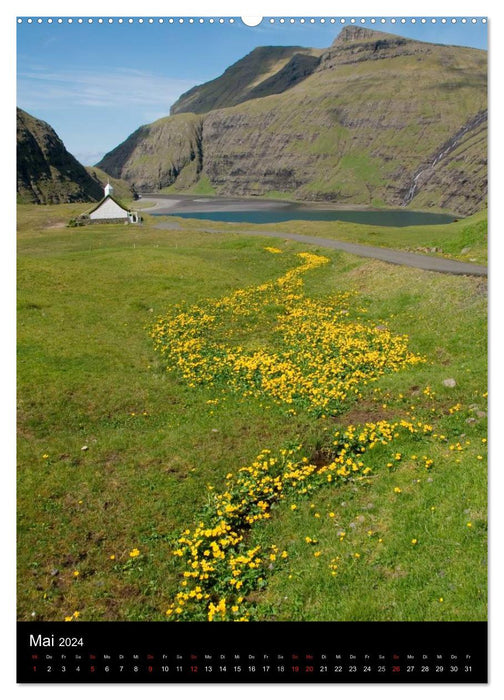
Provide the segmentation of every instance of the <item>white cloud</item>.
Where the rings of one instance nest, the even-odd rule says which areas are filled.
[[[182,80],[133,69],[105,68],[99,72],[65,69],[49,72],[39,72],[38,67],[29,71],[21,72],[18,77],[18,99],[29,108],[82,106],[103,108],[108,107],[118,108],[137,107],[145,107],[152,113],[168,114],[169,108],[181,94],[196,84],[197,80]]]

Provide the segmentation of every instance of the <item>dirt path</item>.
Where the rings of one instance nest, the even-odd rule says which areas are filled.
[[[418,254],[400,250],[369,246],[313,236],[299,234],[267,231],[257,231],[247,230],[236,232],[222,230],[198,229],[207,233],[236,233],[253,236],[290,239],[305,243],[342,251],[359,256],[372,258],[393,264],[402,265],[432,271],[451,274],[464,275],[487,276],[488,272],[487,266],[463,262],[449,259]],[[169,222],[160,222],[155,228],[166,229],[174,228]]]

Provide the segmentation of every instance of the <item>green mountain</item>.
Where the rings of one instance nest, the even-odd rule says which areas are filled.
[[[258,47],[227,69],[224,74],[216,79],[191,89],[180,97],[171,108],[170,115],[182,112],[205,113],[211,110],[235,105],[254,98],[282,92],[290,86],[294,85],[313,71],[318,63],[321,51],[316,49],[308,49],[300,47],[266,46],[268,47]]]
[[[182,175],[187,178],[189,172],[191,182],[197,180],[200,175],[202,166],[202,122],[199,116],[192,114],[181,114],[160,119],[152,124],[140,127],[122,143],[104,157],[97,166],[113,177],[126,180],[138,190],[138,186],[144,189],[159,190],[175,182]]]
[[[66,149],[63,143],[49,124],[34,117],[18,108],[17,113],[17,191],[18,201],[45,204],[54,203],[99,201],[103,195],[102,187]]]
[[[486,90],[487,52],[463,47],[431,44],[357,27],[345,27],[330,47],[322,53],[296,47],[264,47],[231,66],[222,76],[183,95],[172,109],[177,113],[139,129],[98,163],[105,172],[133,183],[138,190],[193,191],[239,196],[286,196],[300,200],[325,201],[350,205],[436,207],[464,215],[480,210],[486,201],[487,94]],[[254,73],[254,53],[261,58]]]

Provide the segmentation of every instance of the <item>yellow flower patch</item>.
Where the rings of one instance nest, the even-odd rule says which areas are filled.
[[[238,469],[231,477],[224,479],[225,490],[208,489],[208,502],[196,527],[192,530],[186,529],[177,540],[173,555],[184,561],[180,589],[165,612],[172,620],[226,620],[247,621],[253,617],[254,608],[247,600],[247,595],[262,584],[269,570],[286,564],[288,552],[275,544],[265,547],[258,545],[251,547],[245,535],[254,523],[270,518],[272,507],[286,499],[300,499],[327,484],[327,476],[332,475],[335,482],[343,482],[360,476],[367,468],[365,464],[366,453],[378,444],[388,445],[404,431],[424,434],[423,424],[415,426],[405,421],[397,422],[380,421],[359,427],[349,425],[346,430],[334,433],[334,459],[324,466],[313,464],[300,454],[302,446],[291,449],[282,449],[276,457],[267,449],[263,450],[251,465]],[[304,536],[306,544],[316,544],[317,540],[309,536]],[[342,542],[346,533],[340,531],[337,535]],[[323,552],[316,550],[313,557],[319,558]],[[285,508],[296,509],[295,502]],[[359,559],[361,554],[355,553],[354,558]],[[401,492],[397,486],[394,491]]]
[[[245,397],[268,398],[295,414],[297,408],[305,408],[319,415],[329,412],[337,413],[347,398],[360,398],[362,387],[383,375],[425,360],[408,351],[408,337],[393,334],[384,327],[362,321],[359,317],[351,319],[349,310],[351,294],[343,293],[334,297],[330,303],[312,300],[304,296],[302,274],[329,263],[328,258],[310,253],[299,253],[301,264],[289,270],[275,281],[247,289],[241,289],[219,300],[207,300],[186,309],[177,306],[170,316],[158,320],[150,332],[156,348],[166,360],[168,369],[179,371],[190,386],[203,385],[224,386]],[[272,339],[266,346],[247,350],[242,347],[257,336],[257,330],[270,330]]]

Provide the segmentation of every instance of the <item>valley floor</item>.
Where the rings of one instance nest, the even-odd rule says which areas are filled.
[[[482,278],[441,274],[387,263],[284,237],[227,233],[198,222],[174,219],[181,229],[159,230],[157,219],[146,216],[143,226],[105,225],[71,228],[57,227],[81,211],[82,206],[39,207],[23,205],[18,214],[18,614],[19,620],[165,620],[169,619],[332,620],[485,620],[487,615],[486,468],[487,412],[486,284]],[[478,219],[435,234],[458,247],[464,227],[480,225]]]

